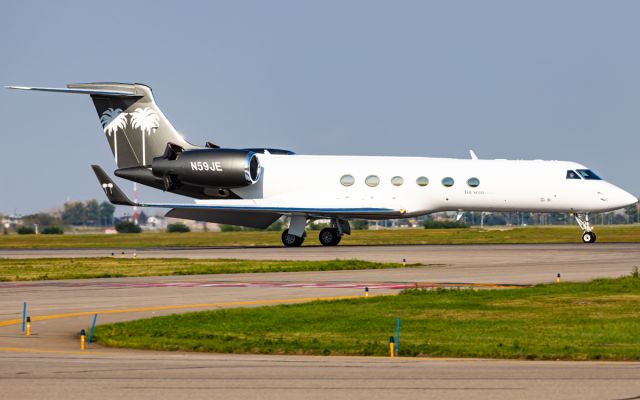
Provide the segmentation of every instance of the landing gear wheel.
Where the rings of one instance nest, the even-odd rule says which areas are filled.
[[[319,236],[320,243],[324,246],[336,246],[341,240],[341,236],[337,228],[325,228],[320,231]]]
[[[585,243],[592,243],[596,242],[596,235],[592,232],[592,228],[589,222],[589,217],[588,213],[575,213],[575,218],[578,224],[583,231],[582,240]]]
[[[304,240],[304,236],[302,237],[298,237],[288,233],[288,229],[287,229],[283,231],[281,238],[283,243],[285,247],[299,247],[303,244]]]
[[[596,242],[596,237],[595,233],[591,232],[584,232],[582,236],[582,241],[585,243],[592,243]]]

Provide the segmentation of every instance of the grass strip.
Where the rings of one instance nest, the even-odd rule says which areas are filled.
[[[99,234],[31,235],[0,235],[0,248],[130,248],[175,247],[230,246],[281,246],[280,232],[266,231],[245,231],[243,232],[199,232],[181,233],[151,232],[139,234],[117,234],[113,235]],[[496,229],[467,228],[463,229],[401,229],[354,231],[352,235],[344,237],[340,245],[383,245],[406,244],[488,244],[537,243],[580,243],[581,233],[577,227],[567,226],[565,227],[535,227]],[[640,226],[636,225],[597,227],[598,242],[640,242]],[[304,245],[318,245],[317,231],[309,231]]]
[[[144,349],[236,353],[336,355],[388,356],[388,338],[395,333],[396,317],[401,317],[400,356],[472,357],[524,359],[599,360],[640,360],[640,279],[635,276],[616,279],[604,279],[583,283],[568,283],[541,285],[520,289],[492,290],[411,290],[396,296],[382,296],[358,299],[253,308],[219,310],[168,316],[100,326],[95,334],[102,345]]]
[[[105,258],[47,258],[25,259],[0,259],[0,281],[21,281],[99,278],[155,276],[241,273],[323,271],[400,268],[404,265],[400,263],[387,263],[356,260],[300,261],[217,259],[143,258],[134,259],[128,258]],[[408,268],[419,264],[407,264]]]

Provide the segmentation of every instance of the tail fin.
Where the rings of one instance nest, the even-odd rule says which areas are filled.
[[[11,87],[17,89],[89,94],[92,99],[100,120],[104,132],[114,155],[118,168],[150,165],[152,159],[163,154],[168,143],[172,143],[186,149],[193,148],[174,128],[155,103],[151,88],[143,84],[105,83],[84,83],[82,84],[70,84],[65,88]]]

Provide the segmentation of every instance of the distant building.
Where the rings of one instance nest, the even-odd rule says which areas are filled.
[[[131,215],[126,214],[128,215],[124,215],[116,220],[120,221],[118,222],[126,222],[133,223],[134,221],[134,217],[135,216]]]
[[[151,216],[147,218],[146,224],[142,225],[143,230],[153,231],[156,230],[162,230],[166,229],[167,223],[166,218],[161,216]]]
[[[166,222],[165,227],[170,224],[177,223],[181,223],[189,227],[192,232],[216,232],[221,230],[219,224],[215,223],[206,222],[180,219],[172,218],[165,218]]]
[[[21,215],[11,215],[7,216],[3,216],[1,223],[3,227],[7,229],[22,226],[23,222],[23,219]]]

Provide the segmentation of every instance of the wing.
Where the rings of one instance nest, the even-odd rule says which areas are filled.
[[[213,200],[203,203],[178,204],[174,203],[135,203],[129,199],[100,166],[92,165],[93,170],[110,202],[114,204],[132,206],[166,208],[173,209],[166,215],[182,218],[195,219],[215,222],[211,218],[219,219],[223,217],[228,217],[234,214],[242,214],[249,218],[262,214],[270,215],[271,223],[281,215],[306,215],[310,217],[325,218],[329,217],[373,219],[380,218],[400,218],[405,214],[405,210],[381,207],[338,207],[316,206],[300,207],[278,206],[263,203],[259,203],[252,199],[230,200]],[[264,221],[269,220],[265,217]]]
[[[190,220],[211,222],[215,223],[241,226],[254,228],[263,229],[268,227],[284,214],[276,213],[259,212],[249,211],[223,210],[201,209],[194,209],[174,208],[165,214],[166,217],[187,219]]]

